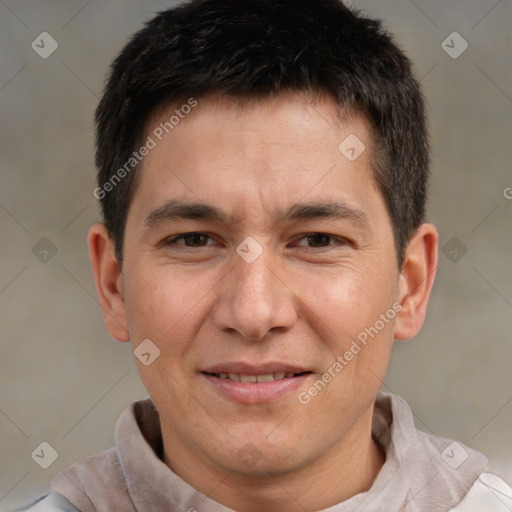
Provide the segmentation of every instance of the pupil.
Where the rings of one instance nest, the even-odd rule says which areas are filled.
[[[204,235],[200,234],[191,234],[193,235],[189,235],[188,239],[189,245],[202,245],[202,242],[204,242]]]
[[[328,244],[328,242],[329,236],[324,234],[313,234],[315,235],[310,235],[309,240],[312,246],[324,245]]]

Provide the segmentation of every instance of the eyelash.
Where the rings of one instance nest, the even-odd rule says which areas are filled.
[[[332,243],[328,244],[327,246],[319,247],[315,247],[305,246],[309,249],[327,249],[336,245],[344,245],[342,246],[350,245],[350,241],[344,237],[340,237],[326,233],[320,232],[310,232],[312,233],[307,233],[302,236],[299,241],[315,236],[328,237]]]
[[[194,249],[193,248],[195,247],[191,247],[184,245],[186,244],[177,244],[176,241],[180,239],[184,239],[186,237],[195,236],[193,235],[205,236],[209,238],[211,240],[213,240],[213,237],[212,237],[206,233],[200,232],[186,232],[188,233],[183,233],[169,238],[165,240],[164,245],[167,246],[175,244],[179,245],[183,245],[185,247]]]
[[[200,232],[187,232],[172,237],[165,240],[164,243],[165,246],[176,245],[181,245],[188,249],[202,248],[209,247],[209,245],[203,246],[194,247],[188,246],[184,244],[178,244],[177,241],[186,237],[188,237],[196,235],[208,237],[209,241],[214,239],[208,233]],[[318,236],[328,237],[330,240],[335,242],[341,245],[351,245],[351,242],[347,239],[343,237],[338,237],[327,233],[319,232],[311,232],[302,235],[302,237],[297,241],[301,241],[309,237]],[[335,245],[334,243],[331,243],[326,246],[319,247],[301,246],[309,249],[326,249]]]

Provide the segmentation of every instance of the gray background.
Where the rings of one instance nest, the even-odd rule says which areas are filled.
[[[0,110],[1,114],[0,153],[0,323],[2,329],[0,371],[0,510],[7,510],[42,493],[53,476],[75,460],[112,446],[115,421],[126,404],[146,395],[138,379],[129,345],[112,342],[104,329],[96,300],[86,247],[86,229],[100,217],[94,197],[93,116],[109,63],[134,31],[155,12],[173,4],[169,1],[69,1],[1,0],[0,5]],[[510,168],[512,111],[511,62],[512,0],[410,0],[356,1],[356,5],[383,19],[411,58],[428,99],[433,149],[433,172],[429,218],[439,228],[441,239],[440,266],[425,327],[414,342],[397,343],[385,388],[401,394],[413,408],[419,429],[454,438],[489,455],[492,468],[512,483],[512,344],[511,335],[512,275],[510,269],[512,250],[512,203],[503,193],[512,183]],[[39,468],[30,455],[43,440],[49,442],[60,455],[48,469]],[[59,42],[57,51],[44,60],[31,47],[31,42],[45,30]],[[455,30],[470,44],[461,56],[453,60],[440,44]]]

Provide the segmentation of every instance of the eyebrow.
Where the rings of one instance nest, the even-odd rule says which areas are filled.
[[[369,228],[370,221],[366,213],[345,203],[335,201],[333,202],[321,202],[299,203],[286,210],[279,213],[276,217],[276,222],[283,222],[297,220],[305,220],[326,218],[339,219],[341,220],[346,219],[365,227]]]
[[[287,209],[278,210],[272,217],[276,223],[281,223],[298,220],[329,219],[346,219],[366,228],[370,228],[370,221],[366,213],[343,202],[320,202],[298,203]],[[200,202],[183,202],[176,200],[170,200],[163,205],[155,209],[148,214],[144,223],[146,227],[153,228],[163,223],[183,219],[216,221],[227,224],[236,222],[237,218],[217,207]]]
[[[164,222],[180,219],[190,219],[213,220],[224,222],[226,223],[230,220],[228,215],[218,208],[204,203],[196,202],[182,202],[175,200],[170,200],[163,205],[150,212],[145,219],[145,226],[150,227],[154,227]]]

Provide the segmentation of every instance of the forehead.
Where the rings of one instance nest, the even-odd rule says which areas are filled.
[[[328,95],[314,98],[290,92],[269,99],[241,102],[236,99],[215,95],[198,98],[193,108],[183,107],[192,104],[188,99],[160,109],[151,116],[146,129],[146,138],[151,139],[153,147],[142,163],[142,170],[134,200],[142,209],[165,203],[170,199],[202,201],[212,204],[230,204],[240,213],[250,207],[262,206],[265,210],[298,202],[303,198],[326,201],[341,199],[348,203],[363,203],[378,192],[373,176],[371,157],[373,144],[370,126],[365,117],[359,114],[342,112],[334,99]]]

